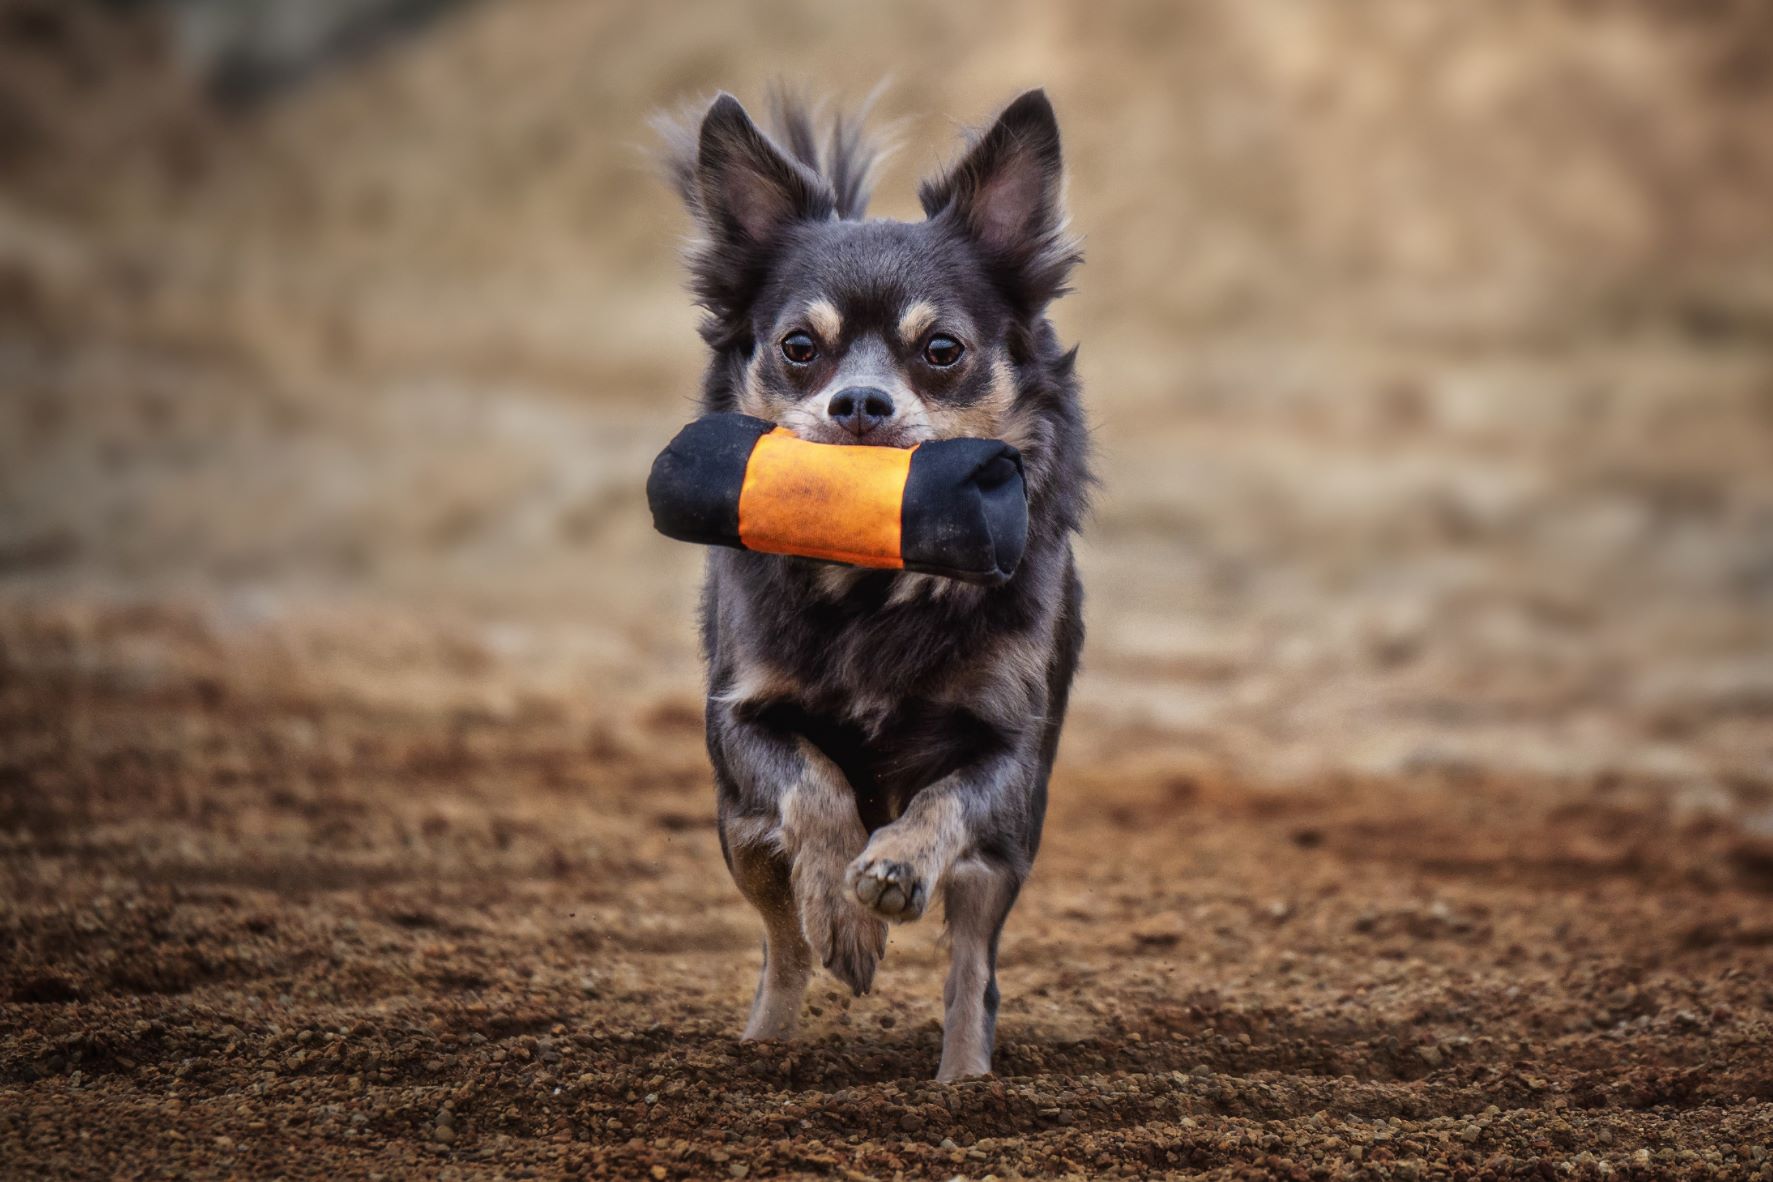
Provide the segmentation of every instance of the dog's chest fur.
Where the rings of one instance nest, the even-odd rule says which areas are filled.
[[[1018,578],[1006,587],[988,589],[924,576],[837,568],[808,561],[726,551],[711,556],[704,624],[712,693],[759,722],[807,738],[838,764],[852,784],[870,829],[893,819],[920,787],[1011,742],[1018,730],[1041,722],[1029,709],[1044,681],[1051,634],[1050,555],[1036,554]]]

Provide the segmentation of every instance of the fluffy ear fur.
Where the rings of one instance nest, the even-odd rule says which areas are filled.
[[[926,217],[957,219],[992,265],[1012,302],[1031,314],[1064,291],[1067,273],[1082,258],[1077,241],[1067,233],[1067,219],[1062,200],[1063,168],[1057,119],[1044,91],[1036,89],[1019,96],[946,175],[923,183],[919,195]]]
[[[891,147],[871,133],[867,125],[871,110],[882,90],[880,86],[856,108],[828,107],[779,82],[771,90],[767,107],[769,135],[830,186],[838,218],[859,221],[865,214],[876,170]]]
[[[757,128],[736,98],[722,92],[710,107],[699,130],[696,172],[697,209],[707,229],[737,247],[771,245],[791,222],[829,218],[835,211],[835,198],[827,184],[811,170],[782,152]]]
[[[799,221],[862,217],[880,148],[862,129],[865,112],[828,114],[783,88],[771,97],[772,136],[761,131],[734,97],[721,92],[703,112],[691,111],[654,120],[665,143],[664,164],[668,176],[698,223],[699,236],[688,251],[693,288],[710,315],[703,336],[716,348],[743,343],[745,312],[761,281],[775,245]],[[827,132],[822,149],[819,132]]]

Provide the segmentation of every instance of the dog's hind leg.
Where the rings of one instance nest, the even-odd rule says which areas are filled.
[[[945,1082],[990,1073],[999,996],[995,973],[999,935],[1020,887],[1017,876],[1008,868],[979,857],[967,857],[954,864],[944,885],[944,908],[950,948],[950,965],[944,988],[943,1051],[936,1079]]]
[[[734,879],[744,897],[758,910],[764,921],[764,960],[749,1019],[742,1037],[747,1041],[790,1038],[797,1026],[813,963],[810,950],[803,935],[791,883],[791,861],[766,832],[769,827],[749,818],[722,819],[722,833]]]

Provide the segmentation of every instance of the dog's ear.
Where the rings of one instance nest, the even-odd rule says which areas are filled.
[[[748,307],[766,276],[781,236],[797,221],[827,219],[837,205],[830,185],[803,163],[786,154],[756,126],[736,99],[722,92],[706,109],[656,117],[654,123],[664,142],[662,160],[668,177],[684,200],[701,231],[687,245],[686,258],[696,299],[708,312],[701,329],[705,340],[714,348],[744,347],[749,339]]]
[[[698,137],[695,188],[697,211],[711,233],[733,246],[767,247],[794,221],[830,218],[836,203],[830,189],[816,174],[780,150],[758,129],[737,99],[723,92],[716,98],[703,119]]]
[[[1065,291],[1065,278],[1081,256],[1076,240],[1069,236],[1062,195],[1063,167],[1057,119],[1044,90],[1025,92],[1010,105],[946,175],[925,182],[918,193],[927,218],[956,218],[1000,275],[1011,298],[1032,312]]]

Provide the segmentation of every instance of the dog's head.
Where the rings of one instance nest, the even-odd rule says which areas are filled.
[[[1050,101],[1037,89],[1015,100],[946,173],[921,185],[922,222],[861,221],[871,160],[854,123],[838,120],[822,153],[808,118],[784,104],[778,110],[780,144],[760,130],[737,100],[723,93],[708,109],[694,132],[681,135],[672,161],[677,183],[699,225],[690,263],[697,293],[708,314],[703,333],[718,354],[710,388],[713,409],[734,409],[779,423],[807,440],[907,447],[928,439],[974,436],[1022,441],[1038,428],[1022,404],[1019,368],[1034,354],[1047,303],[1060,293],[1080,253],[1065,229],[1059,132]]]

